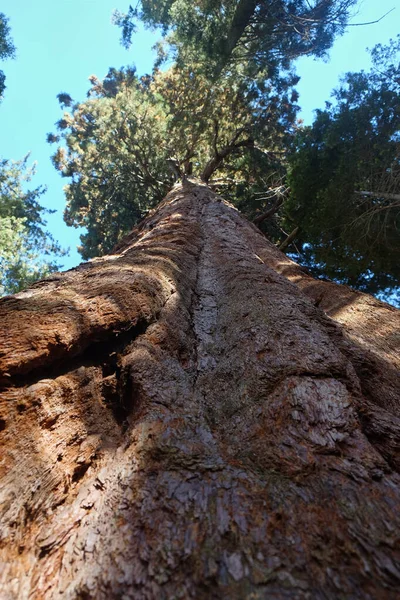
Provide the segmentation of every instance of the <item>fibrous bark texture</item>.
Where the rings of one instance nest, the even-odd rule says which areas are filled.
[[[144,599],[265,599],[396,598],[400,583],[399,372],[395,362],[395,329],[400,313],[378,301],[328,282],[316,282],[282,254],[232,208],[203,185],[188,182],[170,192],[164,203],[115,249],[115,253],[56,276],[0,303],[1,347],[1,383],[0,598],[5,599]]]

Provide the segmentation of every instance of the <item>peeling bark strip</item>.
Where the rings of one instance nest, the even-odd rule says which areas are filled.
[[[181,599],[395,598],[400,585],[399,544],[400,521],[398,380],[392,354],[398,311],[334,285],[318,303],[309,288],[316,284],[323,295],[328,288],[305,275],[232,208],[203,185],[187,183],[174,189],[157,211],[119,245],[114,254],[93,261],[0,302],[2,390],[0,404],[1,481],[0,498],[0,597],[6,599]],[[353,310],[362,300],[383,314],[386,343],[362,326],[363,314]],[[327,308],[346,330],[327,317],[315,303]]]

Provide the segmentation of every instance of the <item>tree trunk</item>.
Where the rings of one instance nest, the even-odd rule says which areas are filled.
[[[264,238],[262,234],[206,186],[189,182],[175,187],[162,204],[109,255],[42,282],[0,303],[0,322],[2,327],[0,424],[1,466],[0,597],[6,599],[236,599],[395,598],[400,584],[399,556],[400,506],[399,475],[399,372],[395,352],[395,328],[400,312],[365,295],[331,283],[315,281]]]
[[[258,4],[258,0],[239,0],[237,4],[227,36],[220,45],[220,54],[222,57],[216,66],[213,73],[215,80],[219,76],[232,54],[250,21],[255,11]]]

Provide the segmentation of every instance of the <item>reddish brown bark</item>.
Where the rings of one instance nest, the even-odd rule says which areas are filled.
[[[126,599],[395,598],[400,583],[399,558],[400,524],[398,378],[395,335],[399,312],[378,301],[331,283],[316,282],[269,243],[257,229],[203,185],[188,183],[174,189],[160,208],[118,246],[114,255],[93,261],[0,302],[2,391],[0,403],[1,483],[0,598]],[[338,323],[326,316],[323,307]]]

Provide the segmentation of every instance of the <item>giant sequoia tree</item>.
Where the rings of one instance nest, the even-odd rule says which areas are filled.
[[[104,254],[163,197],[172,184],[171,161],[175,171],[199,176],[256,223],[273,242],[289,250],[314,273],[394,301],[400,265],[399,207],[399,41],[374,47],[372,72],[348,74],[325,111],[319,111],[313,127],[304,127],[296,120],[298,96],[295,87],[299,79],[289,66],[298,53],[287,50],[295,39],[305,51],[320,55],[330,38],[344,26],[352,2],[330,2],[318,3],[320,14],[296,13],[306,4],[266,3],[233,2],[188,3],[184,2],[142,3],[141,10],[117,16],[127,39],[133,28],[133,16],[140,15],[148,24],[162,24],[168,34],[163,46],[178,60],[163,71],[156,68],[150,76],[138,77],[133,67],[111,71],[102,82],[93,75],[86,102],[74,102],[67,93],[58,95],[65,112],[57,124],[58,134],[48,134],[49,142],[62,142],[52,158],[56,167],[67,179],[65,221],[70,225],[86,227],[80,250],[84,259]],[[251,5],[254,10],[244,21],[235,48],[226,55],[221,49],[234,31],[238,13]],[[283,19],[302,21],[307,30],[298,29],[292,40]],[[266,37],[260,32],[273,27],[275,34]],[[275,61],[265,47],[266,39],[274,52]],[[224,68],[217,66],[217,46]],[[315,36],[315,43],[309,49],[306,42]]]
[[[1,366],[1,593],[3,598],[130,598],[134,599],[185,598],[394,598],[399,585],[399,377],[396,339],[399,311],[368,296],[331,283],[313,280],[203,183],[189,182],[175,187],[162,204],[109,255],[47,280],[0,303],[2,335]]]
[[[268,25],[269,8],[290,10],[297,18],[305,8],[349,7],[353,2],[238,2],[232,3],[194,2],[192,15],[212,16],[215,6],[226,31],[222,60],[216,65],[214,47],[203,49],[218,75],[210,78],[201,66],[180,64],[198,42],[174,29],[178,64],[141,79],[131,70],[112,71],[103,83],[93,78],[89,101],[75,104],[65,92],[58,98],[68,110],[59,125],[65,144],[54,156],[55,165],[70,179],[66,218],[89,227],[81,251],[87,255],[104,254],[70,271],[54,275],[23,292],[0,301],[0,420],[1,468],[0,595],[8,599],[154,599],[395,598],[400,582],[400,505],[398,310],[367,295],[330,282],[316,280],[281,252],[214,189],[226,190],[230,197],[246,200],[246,188],[255,194],[279,172],[284,145],[296,111],[292,74],[268,80],[263,62],[268,53],[260,47],[260,66],[235,64],[240,46],[254,50],[249,35]],[[231,52],[228,43],[238,18],[233,6],[254,8]],[[143,10],[164,6],[176,11],[188,2],[142,3]],[[162,199],[122,240],[120,233]],[[174,186],[168,162],[180,180]]]

